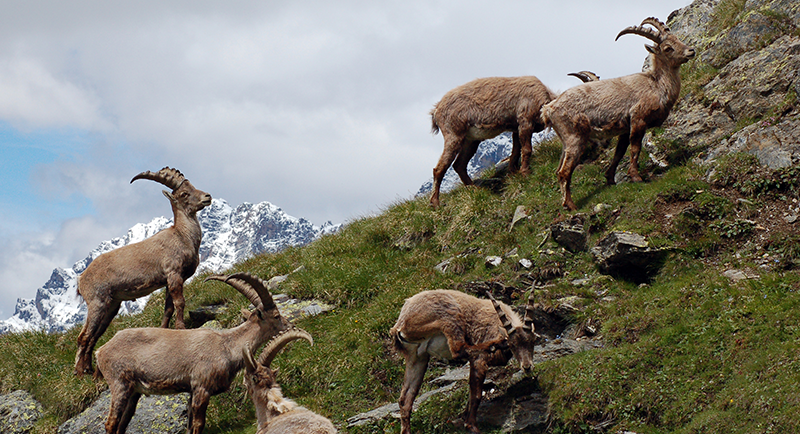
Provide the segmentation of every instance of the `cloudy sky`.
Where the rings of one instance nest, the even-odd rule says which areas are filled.
[[[320,225],[328,220],[338,223],[374,213],[399,200],[410,198],[429,177],[442,149],[442,137],[430,134],[429,109],[450,89],[478,77],[535,75],[557,92],[579,83],[566,73],[589,68],[605,79],[640,71],[646,40],[633,34],[613,41],[619,31],[651,15],[666,20],[671,11],[688,5],[690,0],[623,0],[614,2],[529,0],[525,1],[279,1],[52,1],[4,0],[0,4],[0,246],[0,320],[12,316],[16,297],[32,298],[56,267],[69,267],[104,240],[123,235],[132,225],[172,213],[158,183],[128,183],[135,174],[168,166],[179,168],[195,185],[232,205],[270,201],[288,213]]]

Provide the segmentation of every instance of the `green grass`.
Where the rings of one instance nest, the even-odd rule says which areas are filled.
[[[759,432],[772,425],[779,432],[800,432],[795,416],[800,409],[795,386],[800,376],[799,329],[795,322],[800,306],[800,278],[795,268],[763,273],[760,280],[734,284],[721,276],[723,260],[736,266],[756,268],[747,258],[735,259],[734,252],[754,237],[751,230],[726,239],[716,232],[734,223],[731,200],[718,194],[704,180],[704,171],[690,165],[675,167],[645,183],[604,186],[603,168],[598,164],[583,164],[573,176],[573,194],[581,211],[593,214],[590,246],[611,230],[632,230],[647,236],[654,245],[677,248],[651,283],[643,286],[609,278],[597,279],[591,288],[571,286],[572,278],[598,275],[589,253],[569,254],[550,241],[539,249],[543,234],[553,222],[565,218],[554,174],[561,146],[556,141],[540,146],[533,157],[531,176],[509,176],[500,194],[477,188],[459,188],[443,197],[443,206],[433,211],[424,197],[391,205],[378,216],[354,220],[338,234],[325,237],[306,246],[254,257],[228,271],[248,271],[265,278],[302,268],[281,285],[294,297],[323,299],[338,306],[332,313],[296,321],[315,336],[315,346],[292,345],[276,361],[285,395],[341,423],[348,417],[398,399],[403,374],[402,360],[390,349],[388,333],[405,298],[424,289],[456,287],[460,283],[478,280],[494,280],[517,286],[524,285],[510,261],[490,270],[482,266],[485,255],[503,255],[514,248],[540,268],[560,263],[565,274],[536,296],[544,303],[569,294],[585,298],[586,309],[575,317],[601,320],[606,347],[537,366],[539,384],[549,396],[552,412],[551,432],[589,432],[592,425],[602,421],[638,432],[721,432]],[[35,432],[53,432],[55,427],[87,406],[105,387],[103,382],[75,378],[72,373],[77,329],[61,334],[26,333],[0,337],[0,388],[4,392],[21,388],[30,391],[45,407],[46,415]],[[255,415],[239,378],[228,393],[214,397],[208,411],[207,433],[252,432]],[[462,432],[449,422],[463,410],[467,391],[463,386],[450,395],[429,401],[411,418],[417,431],[442,433]],[[200,275],[186,289],[188,308],[223,302],[230,307],[220,320],[227,327],[235,326],[247,301],[231,288],[217,282],[203,283]],[[751,168],[750,159],[731,157],[719,178],[727,186],[766,179],[757,199],[791,193],[782,186],[794,185],[789,168],[770,177]],[[121,328],[158,325],[163,307],[163,295],[156,294],[141,315],[116,318],[100,345]],[[682,225],[663,226],[659,214],[665,203],[685,203],[695,209]],[[798,249],[779,235],[767,247],[791,264],[798,260]],[[397,432],[396,419],[348,431],[357,432]],[[508,229],[516,206],[523,205],[531,216]],[[451,273],[443,274],[433,270],[437,263],[456,256]],[[429,376],[444,370],[444,365],[434,365]],[[597,293],[615,297],[615,302],[603,301]],[[602,212],[591,212],[600,203],[607,205]]]

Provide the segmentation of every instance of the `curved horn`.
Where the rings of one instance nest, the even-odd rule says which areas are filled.
[[[237,278],[233,278],[233,276],[217,275],[212,275],[207,277],[204,281],[214,280],[224,282],[228,284],[237,290],[243,295],[257,308],[262,307],[262,302],[258,293],[243,280]]]
[[[289,343],[294,340],[305,339],[313,346],[313,337],[307,332],[299,328],[293,328],[284,331],[270,340],[261,354],[258,360],[258,363],[263,366],[269,367],[277,354]]]
[[[513,327],[510,320],[494,297],[492,296],[491,292],[487,290],[486,294],[491,301],[504,329],[506,330],[509,335],[513,331]]]
[[[249,343],[247,343],[242,349],[243,356],[245,364],[248,370],[255,371],[257,366],[253,356],[253,353]]]
[[[647,38],[653,41],[657,44],[660,44],[663,40],[660,34],[656,31],[650,28],[645,27],[641,26],[631,26],[624,29],[619,33],[615,39],[615,41],[619,39],[619,37],[625,34],[636,34]]]
[[[233,279],[237,279],[244,282],[253,290],[257,293],[261,301],[261,307],[258,303],[253,303],[262,310],[269,310],[275,308],[276,306],[268,289],[268,282],[261,279],[246,272],[234,273],[228,277],[228,280]]]
[[[523,321],[523,330],[531,333],[534,329],[533,321],[534,309],[534,289],[531,290],[526,307],[524,316]]]
[[[649,17],[643,20],[641,25],[649,24],[656,28],[661,34],[670,33],[670,29],[661,21],[654,17]]]
[[[170,188],[174,191],[178,189],[186,180],[183,174],[179,170],[165,167],[156,173],[149,171],[142,172],[131,179],[131,183],[138,179],[149,179],[160,183]]]
[[[581,72],[573,73],[569,73],[568,75],[577,77],[578,78],[584,82],[595,81],[599,81],[600,77],[590,71],[579,71]]]

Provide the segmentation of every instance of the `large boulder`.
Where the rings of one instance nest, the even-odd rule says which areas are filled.
[[[597,246],[589,250],[602,273],[641,282],[648,280],[661,266],[668,250],[662,249],[652,249],[644,237],[638,234],[628,232],[614,231],[598,242]]]
[[[188,421],[188,394],[141,396],[134,415],[127,429],[127,434],[178,434],[186,432]],[[110,392],[106,391],[100,395],[93,405],[77,416],[67,421],[58,428],[57,434],[105,434],[105,422],[107,418],[110,405]]]
[[[563,221],[551,224],[551,235],[555,242],[571,252],[576,252],[585,251],[588,238],[587,214],[576,214]]]
[[[36,422],[43,414],[42,406],[35,400],[31,394],[23,390],[19,390],[6,394],[0,396],[0,433],[11,434],[20,434],[30,432]]]

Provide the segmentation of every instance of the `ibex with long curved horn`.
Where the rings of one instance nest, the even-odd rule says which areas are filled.
[[[278,369],[271,369],[271,362],[284,346],[293,340],[306,339],[313,345],[313,340],[310,334],[297,328],[285,332],[272,339],[266,346],[258,360],[254,360],[250,347],[246,346],[243,350],[245,366],[244,384],[248,390],[255,408],[258,422],[258,428],[256,434],[333,434],[338,432],[330,420],[303,407],[299,406],[293,401],[283,397],[281,389],[276,380]]]
[[[78,292],[88,305],[86,320],[78,337],[75,370],[77,376],[92,372],[92,352],[97,342],[118,312],[123,301],[136,299],[166,286],[165,309],[161,326],[168,327],[172,314],[176,310],[175,328],[184,328],[184,307],[183,284],[194,273],[199,263],[199,250],[202,234],[197,212],[211,204],[212,199],[209,194],[195,188],[178,170],[166,167],[155,173],[148,171],[136,175],[131,181],[146,179],[156,181],[170,188],[172,192],[162,191],[171,204],[174,215],[174,224],[149,238],[102,254],[92,261],[78,279]]]
[[[111,434],[123,433],[134,414],[140,394],[172,394],[189,391],[188,434],[202,433],[205,423],[205,413],[211,396],[227,391],[236,375],[245,365],[244,348],[257,349],[268,340],[282,332],[295,330],[293,325],[281,315],[268,289],[269,283],[247,273],[237,273],[229,276],[214,275],[206,279],[226,282],[250,300],[256,307],[253,311],[242,311],[247,316],[244,323],[232,329],[218,330],[207,328],[180,330],[160,328],[133,328],[120,331],[97,351],[98,368],[108,383],[112,395],[106,431]]]
[[[682,42],[658,19],[651,17],[644,20],[640,26],[631,26],[621,31],[616,38],[626,34],[635,34],[650,39],[655,45],[645,45],[647,51],[651,53],[652,66],[646,71],[621,77],[599,81],[590,81],[567,90],[542,108],[542,116],[547,125],[553,127],[563,143],[563,151],[557,175],[562,195],[562,205],[571,210],[578,209],[572,200],[570,186],[572,174],[579,161],[586,145],[591,140],[619,136],[614,158],[605,173],[606,183],[612,186],[615,182],[616,169],[630,144],[631,151],[629,175],[634,182],[643,181],[638,169],[638,160],[643,136],[648,128],[660,126],[667,118],[680,93],[680,66],[695,56],[695,50]]]
[[[464,417],[465,426],[469,432],[479,433],[476,425],[477,411],[482,395],[482,386],[489,367],[506,365],[513,356],[526,371],[531,369],[533,349],[539,338],[533,324],[533,290],[529,296],[525,315],[522,321],[511,307],[494,299],[488,291],[489,301],[454,290],[432,290],[421,292],[406,300],[396,323],[390,331],[395,347],[405,358],[405,377],[399,401],[402,434],[410,434],[410,417],[414,400],[419,390],[431,355],[444,359],[467,359],[470,365],[469,383],[470,393]]]

